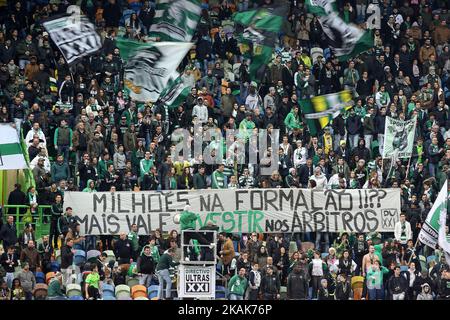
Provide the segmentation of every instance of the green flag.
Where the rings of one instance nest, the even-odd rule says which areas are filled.
[[[240,38],[241,43],[240,48],[243,55],[251,59],[251,63],[249,67],[250,76],[253,81],[260,82],[263,77],[263,73],[265,68],[270,61],[272,56],[273,50],[283,23],[283,19],[285,18],[286,6],[284,5],[273,8],[265,8],[236,13],[234,14],[233,19],[235,23],[245,28]]]
[[[196,30],[197,24],[200,18],[201,8],[199,0],[158,0],[156,4],[155,16],[149,31],[149,36],[160,38],[161,41],[173,41],[190,42]]]
[[[189,95],[191,90],[191,86],[186,86],[181,77],[178,77],[174,80],[169,82],[167,87],[162,91],[159,100],[158,98],[157,104],[165,105],[170,109],[176,108],[182,104]]]
[[[353,106],[352,93],[348,89],[340,92],[324,95],[314,97],[310,99],[299,100],[300,109],[304,116],[311,135],[317,135],[319,131],[329,124],[331,120],[339,115],[342,110],[348,110]]]
[[[130,97],[137,101],[146,102],[156,102],[162,92],[166,87],[171,77],[193,44],[186,42],[165,42],[147,43],[134,41],[122,38],[117,38],[117,46],[120,50],[121,57],[126,61],[124,68],[124,86],[130,90]]]
[[[336,0],[306,0],[306,4],[308,12],[318,16],[321,26],[331,48],[336,56],[340,61],[344,61],[372,48],[373,46],[373,37],[370,31],[366,31],[353,24],[346,23],[339,15],[335,1]]]

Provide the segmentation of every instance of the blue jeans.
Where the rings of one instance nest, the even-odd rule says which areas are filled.
[[[434,164],[430,162],[427,164],[429,165],[429,169],[430,177],[434,177],[436,174],[436,172],[438,168],[438,164]]]
[[[164,281],[166,282],[166,287],[165,289],[166,293],[165,298],[170,298],[171,296],[171,291],[172,281],[170,277],[170,274],[168,269],[165,269],[157,271],[157,273],[159,284],[158,297],[160,300],[163,299],[163,295]]]
[[[380,289],[368,289],[369,299],[370,300],[383,300],[384,298],[384,290],[382,286]]]
[[[229,296],[229,300],[244,300],[243,297],[243,296],[231,293]]]

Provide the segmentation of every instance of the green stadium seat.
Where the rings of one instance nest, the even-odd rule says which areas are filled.
[[[82,296],[81,286],[78,284],[68,284],[66,290],[66,294],[69,298],[73,296]]]
[[[119,285],[115,287],[115,295],[117,299],[119,299],[127,297],[128,297],[129,299],[131,290],[129,286],[125,285]]]

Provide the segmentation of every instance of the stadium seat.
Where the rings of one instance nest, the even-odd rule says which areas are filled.
[[[81,286],[78,284],[68,284],[66,290],[66,294],[69,298],[73,296],[80,296],[82,295]]]
[[[134,300],[139,297],[147,297],[147,290],[145,286],[143,285],[136,285],[131,288],[131,296]]]
[[[126,297],[130,297],[130,292],[131,290],[129,286],[125,285],[119,285],[115,287],[115,297],[119,300],[122,298]]]
[[[149,299],[154,300],[158,298],[158,294],[159,286],[157,285],[151,285],[147,290],[148,295]],[[217,295],[217,291],[216,289],[216,293]]]
[[[60,263],[56,261],[53,261],[51,264],[51,268],[52,272],[55,272],[60,271]]]
[[[140,296],[138,297],[137,297],[134,299],[132,300],[149,300],[149,298],[145,296]]]
[[[408,266],[401,265],[400,267],[400,271],[403,272],[407,272],[408,270]]]
[[[76,251],[74,255],[74,264],[78,266],[80,266],[86,262],[86,252],[82,250],[76,250]]]
[[[139,285],[139,279],[136,277],[134,277],[126,276],[126,282],[129,287],[132,288],[137,285]]]
[[[132,298],[128,296],[122,296],[124,297],[116,298],[116,300],[132,300]]]
[[[105,252],[107,254],[106,261],[107,263],[112,260],[116,260],[116,258],[113,251],[111,250],[105,250],[107,251],[102,251]]]
[[[43,272],[36,272],[35,279],[36,277],[36,283],[38,284],[47,282],[45,280],[45,276]]]
[[[85,299],[81,296],[71,296],[69,299],[70,300],[72,300],[81,301]]]
[[[48,292],[48,288],[47,284],[43,283],[37,283],[33,291],[33,297],[37,300],[44,300],[47,298]]]
[[[115,290],[113,285],[109,284],[103,284],[102,288],[103,292],[103,296],[104,298],[110,296],[115,297]]]
[[[78,250],[84,250],[83,245],[80,243],[76,243],[73,245],[73,249]]]
[[[115,296],[103,296],[103,300],[117,300]]]
[[[227,298],[227,289],[225,287],[221,286],[216,286],[215,291],[215,299],[218,300],[226,300]]]
[[[55,274],[55,272],[48,272],[45,277],[46,283],[48,285],[51,279],[54,278]]]
[[[86,260],[90,262],[95,262],[100,255],[101,255],[100,251],[96,250],[89,250],[86,254]]]

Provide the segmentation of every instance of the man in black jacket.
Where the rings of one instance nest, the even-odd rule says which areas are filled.
[[[342,273],[337,276],[338,280],[335,291],[335,299],[338,300],[348,300],[350,299],[351,289],[351,285],[347,279],[347,277],[346,273]]]
[[[394,267],[394,274],[388,281],[388,287],[389,293],[392,298],[392,300],[405,300],[406,294],[408,290],[408,285],[407,281],[405,277],[401,275],[399,266]]]
[[[69,278],[70,280],[71,271],[70,267],[72,266],[74,257],[75,251],[73,248],[73,239],[69,239],[63,247],[62,245],[61,252],[61,271],[63,275],[63,285],[65,286],[68,280]]]
[[[276,300],[280,298],[280,285],[281,287],[280,279],[274,272],[274,268],[270,266],[266,268],[266,272],[261,281],[261,291],[263,295],[264,300]]]
[[[145,246],[142,254],[138,257],[137,262],[137,270],[139,277],[139,281],[140,285],[144,285],[145,287],[149,287],[150,285],[151,280],[155,270],[155,263],[153,258],[151,254],[151,250],[149,246]]]
[[[55,202],[56,203],[52,204],[51,211],[52,211],[51,215],[50,236],[50,243],[52,243],[52,238],[53,240],[53,246],[55,249],[58,248],[58,239],[59,235],[58,228],[58,222],[59,218],[63,215],[63,210],[62,197],[59,193],[55,198]]]
[[[4,269],[6,273],[6,274],[5,278],[9,288],[11,288],[14,277],[14,273],[15,269],[18,265],[19,256],[18,255],[15,251],[15,247],[11,246],[7,248],[5,248],[5,252],[0,256],[0,264]]]
[[[306,188],[308,184],[309,179],[314,173],[312,161],[311,157],[306,160],[306,164],[300,166],[298,174],[299,178],[299,181],[302,186],[302,187]]]
[[[16,184],[14,185],[14,189],[9,195],[7,204],[10,205],[25,205],[26,203],[26,197],[25,193],[21,190],[21,186],[20,184]],[[9,214],[15,214],[15,208],[9,208],[8,211]],[[20,209],[20,213],[23,214],[25,213],[26,209]]]
[[[16,228],[14,222],[14,217],[10,214],[7,219],[7,223],[3,225],[0,231],[0,240],[3,240],[3,246],[4,248],[8,248],[11,246],[16,246],[18,243],[17,233]]]
[[[303,269],[299,266],[296,266],[293,270],[289,275],[287,279],[287,298],[291,300],[306,300],[308,297],[308,291],[309,287],[308,280]]]
[[[72,209],[71,207],[67,207],[65,211],[65,214],[61,216],[58,220],[58,226],[57,224],[58,233],[63,235],[64,239],[65,239],[70,227],[76,222],[76,220],[72,215]]]
[[[120,239],[115,242],[114,249],[115,247],[114,252],[119,265],[124,264],[129,264],[132,257],[132,247],[130,242],[127,237],[126,233],[122,232],[120,234]]]

